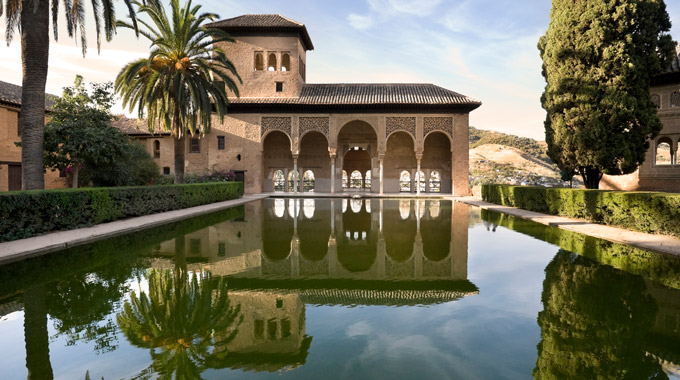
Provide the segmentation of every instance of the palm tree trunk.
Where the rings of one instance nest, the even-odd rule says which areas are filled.
[[[49,351],[49,341],[47,325],[46,294],[45,285],[35,285],[24,290],[24,331],[26,351],[26,366],[28,370],[28,379],[49,380],[53,379],[53,370],[51,366]]]
[[[185,163],[186,140],[186,136],[180,123],[179,116],[179,107],[175,106],[173,121],[174,147],[174,155],[175,177],[174,184],[180,184],[184,183]]]
[[[22,106],[19,120],[21,131],[22,155],[22,182],[24,190],[44,188],[43,147],[44,141],[45,103],[45,88],[48,69],[49,42],[49,2],[45,0],[38,1],[32,0],[22,0],[21,25],[22,68],[23,72],[22,87]]]

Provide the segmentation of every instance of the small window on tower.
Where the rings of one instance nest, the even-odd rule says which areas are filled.
[[[275,53],[270,53],[268,56],[268,66],[267,70],[270,71],[276,71],[277,69],[277,58]]]
[[[155,140],[154,143],[154,158],[158,159],[159,158],[160,158],[161,153],[160,146],[160,142],[159,140]]]
[[[282,56],[281,65],[281,71],[288,72],[286,71],[290,71],[290,56],[288,53],[284,53]]]
[[[163,167],[163,174],[166,175],[170,175],[170,167]]]
[[[255,71],[264,71],[265,68],[264,61],[263,53],[261,52],[256,52],[255,55],[255,63],[254,67]]]
[[[217,139],[218,145],[217,149],[220,150],[225,150],[225,136],[218,136]]]
[[[276,92],[283,92],[283,82],[276,82]]]

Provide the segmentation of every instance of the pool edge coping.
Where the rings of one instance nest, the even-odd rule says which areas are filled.
[[[680,256],[680,239],[667,235],[651,234],[612,226],[593,223],[584,220],[544,214],[508,206],[503,206],[481,200],[475,197],[449,198],[458,202],[517,217],[545,225],[598,238],[616,243],[623,244],[658,253],[676,256]]]

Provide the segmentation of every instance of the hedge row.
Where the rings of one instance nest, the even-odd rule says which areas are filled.
[[[670,235],[680,238],[680,194],[649,192],[631,192],[554,188],[501,185],[482,185],[482,199],[495,204],[510,206],[532,211],[561,216],[583,219],[602,224],[617,226],[637,231]]]
[[[243,195],[243,182],[226,182],[224,183],[211,183],[176,185],[128,187],[39,190],[2,193],[0,197],[0,241],[13,240],[59,230],[67,230],[90,226],[119,219],[144,215],[196,206],[238,198]]]

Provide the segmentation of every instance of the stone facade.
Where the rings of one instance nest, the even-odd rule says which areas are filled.
[[[649,141],[649,148],[646,153],[644,162],[637,171],[629,175],[615,176],[603,176],[599,188],[611,190],[625,190],[634,191],[638,190],[651,191],[680,192],[680,163],[678,159],[680,140],[680,77],[679,73],[666,73],[657,77],[650,90],[654,101],[658,108],[658,115],[663,125],[663,129],[655,139]]]
[[[310,191],[321,192],[364,191],[376,193],[419,192],[442,192],[461,196],[470,194],[468,182],[468,113],[482,104],[458,93],[428,84],[306,84],[307,51],[314,49],[304,25],[279,15],[247,15],[217,22],[209,26],[227,30],[236,41],[220,45],[235,66],[244,83],[239,86],[239,97],[230,97],[229,113],[222,122],[216,119],[210,132],[200,138],[200,153],[187,153],[186,173],[206,173],[225,170],[245,171],[245,193],[281,191]],[[173,169],[171,149],[168,162],[162,149],[159,166]],[[154,137],[145,137],[148,150],[152,153]],[[425,184],[417,186],[415,182],[420,171]],[[353,175],[361,177],[354,182],[342,179]],[[224,150],[218,146],[218,138],[225,138]],[[350,183],[361,184],[360,188],[350,188]]]
[[[19,133],[18,120],[20,109],[20,105],[0,101],[0,191],[17,190],[21,190],[21,148],[16,146],[14,142],[19,142],[21,138]],[[67,182],[65,177],[61,176],[58,171],[48,171],[45,175],[44,181],[46,189],[60,188],[67,187]],[[0,90],[6,85],[13,86],[8,84],[2,83]]]

